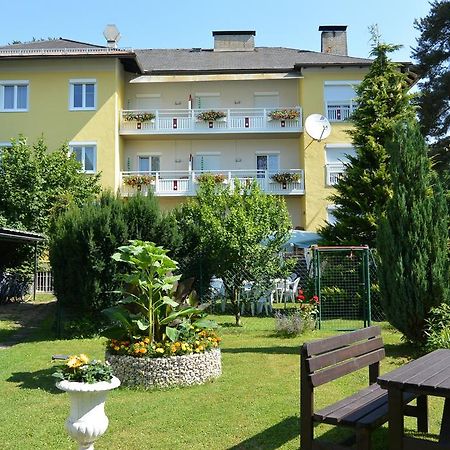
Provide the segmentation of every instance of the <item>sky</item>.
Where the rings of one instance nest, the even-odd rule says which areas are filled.
[[[0,29],[0,44],[5,45],[15,40],[28,41],[34,38],[62,37],[74,40],[104,45],[103,30],[107,24],[116,24],[122,36],[118,47],[133,48],[190,48],[194,47],[211,48],[213,44],[212,30],[256,30],[255,46],[288,47],[316,51],[320,51],[320,34],[317,29],[321,25],[348,25],[348,47],[350,56],[368,57],[370,52],[370,39],[369,26],[377,24],[383,41],[403,45],[402,49],[393,54],[393,59],[400,61],[411,61],[411,47],[415,46],[418,33],[413,27],[414,19],[426,16],[430,7],[427,0],[212,0],[158,0],[108,0],[80,0],[69,2],[58,0],[22,0],[8,1],[4,0],[2,6],[2,25]]]

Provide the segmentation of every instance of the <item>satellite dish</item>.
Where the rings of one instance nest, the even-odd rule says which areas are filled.
[[[311,114],[306,118],[305,123],[305,129],[309,136],[314,140],[320,141],[326,138],[330,135],[331,131],[331,126],[327,118],[320,114]]]
[[[120,40],[121,36],[119,31],[115,24],[108,24],[105,28],[103,34],[108,43],[109,46],[115,47],[117,46],[117,42]]]

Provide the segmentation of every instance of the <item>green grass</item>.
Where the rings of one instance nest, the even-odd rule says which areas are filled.
[[[223,326],[223,375],[217,381],[201,386],[163,391],[151,391],[120,389],[113,391],[109,396],[106,407],[110,423],[108,431],[96,444],[96,450],[189,449],[299,449],[299,348],[302,342],[335,334],[332,330],[315,331],[299,338],[279,338],[273,334],[274,322],[271,318],[242,318],[244,328],[231,327],[234,320],[232,316],[215,316]],[[24,343],[0,352],[0,397],[2,401],[0,411],[1,437],[1,449],[76,449],[75,443],[68,438],[64,430],[64,421],[68,414],[69,402],[67,394],[58,392],[51,377],[52,369],[51,354],[85,352],[92,357],[102,358],[104,351],[103,339],[69,340],[52,340],[48,338],[50,321],[46,321],[35,342]],[[367,369],[316,389],[316,405],[320,407],[350,394],[367,383]],[[399,334],[384,325],[383,334],[388,356],[382,364],[382,373],[391,370],[408,361],[414,349],[402,343]],[[431,431],[437,434],[443,402],[431,398],[430,413]],[[376,443],[374,450],[386,449],[386,426],[375,433]],[[317,429],[317,435],[325,434],[329,437],[337,434],[322,426]],[[413,419],[406,419],[406,425],[410,430],[414,429]]]

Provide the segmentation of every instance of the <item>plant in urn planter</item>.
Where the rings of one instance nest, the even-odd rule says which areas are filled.
[[[95,440],[105,433],[108,426],[108,419],[104,411],[104,405],[108,391],[120,386],[120,380],[112,375],[111,367],[107,364],[97,360],[90,361],[85,354],[69,356],[65,365],[59,366],[53,376],[59,380],[56,384],[57,388],[68,393],[71,400],[71,410],[65,425],[68,434],[79,443],[79,450],[93,450]]]
[[[192,289],[193,278],[179,283],[180,275],[173,275],[179,265],[166,255],[168,251],[149,242],[134,240],[127,246],[119,247],[118,252],[112,256],[115,261],[127,264],[129,272],[119,276],[124,288],[119,292],[123,298],[116,305],[103,311],[112,322],[112,326],[103,333],[109,338],[107,345],[107,359],[112,366],[114,374],[125,384],[130,386],[159,387],[198,384],[217,377],[221,374],[221,363],[219,345],[220,340],[215,331],[217,323],[206,319],[205,310],[208,304],[198,305],[195,293]]]

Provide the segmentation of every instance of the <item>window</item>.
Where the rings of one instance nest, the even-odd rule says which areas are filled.
[[[96,110],[96,79],[90,79],[88,80],[70,80],[69,85],[69,110]]]
[[[254,92],[254,108],[279,108],[279,96],[278,92]]]
[[[139,172],[155,172],[160,171],[160,156],[149,156],[146,155],[142,156],[138,156],[138,168]]]
[[[97,149],[96,144],[92,143],[71,143],[69,145],[71,152],[75,154],[76,160],[81,163],[82,171],[86,173],[96,173],[96,157]]]
[[[356,154],[355,149],[351,145],[347,144],[327,144],[325,148],[326,154],[326,184],[329,186],[336,184],[345,172],[345,165],[348,161],[347,155],[355,156]]]
[[[279,168],[279,154],[257,154],[256,157],[256,164],[257,174],[258,178],[264,178],[267,171],[269,175],[278,172]]]
[[[332,225],[333,225],[337,222],[336,218],[334,214],[336,209],[337,209],[336,205],[328,205],[327,208],[327,222]]]
[[[0,110],[6,112],[12,111],[19,112],[24,112],[28,111],[28,102],[29,82],[24,80],[20,81],[9,81],[0,81]]]
[[[344,121],[348,120],[356,105],[355,100],[356,95],[354,90],[355,86],[360,81],[333,81],[327,82],[326,80],[324,88],[324,94],[326,115],[330,121]]]

